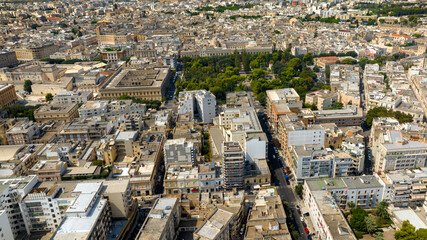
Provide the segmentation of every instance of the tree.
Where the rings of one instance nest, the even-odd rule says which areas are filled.
[[[295,193],[299,196],[301,197],[302,195],[303,190],[303,186],[300,184],[299,184],[295,186]]]
[[[35,24],[33,24],[29,27],[31,27],[31,29],[36,29],[41,26],[38,26],[40,25],[33,23]]]
[[[351,214],[350,224],[352,228],[358,231],[362,232],[366,232],[366,227],[367,229],[366,222],[366,216],[368,215],[367,212],[359,207],[358,207],[351,210]]]
[[[379,231],[375,233],[374,232],[373,236],[375,239],[376,240],[384,240],[383,232]]]
[[[395,239],[400,240],[413,240],[417,239],[417,235],[415,231],[415,227],[414,226],[410,224],[409,220],[405,220],[402,224],[402,226],[400,230],[396,231],[395,235]]]
[[[379,117],[392,117],[396,118],[399,122],[400,123],[405,123],[414,121],[412,115],[403,113],[399,111],[387,110],[386,108],[382,107],[376,107],[369,110],[366,116],[366,122],[368,126],[368,127],[372,126],[373,119]]]
[[[385,201],[383,200],[377,204],[376,209],[376,215],[383,218],[388,218],[389,216],[388,211],[387,213],[388,203]]]
[[[375,232],[376,230],[376,220],[371,216],[367,216],[365,219],[366,222],[366,226],[367,232],[371,234]]]
[[[24,85],[24,91],[29,92],[27,93],[31,93],[32,91],[32,87],[31,89],[32,82],[29,80],[25,80]]]
[[[356,64],[357,62],[357,60],[351,58],[347,58],[343,60],[342,63],[343,64]]]
[[[310,65],[313,64],[313,54],[310,52],[309,52],[305,54],[303,58],[303,60],[306,64]]]
[[[53,95],[51,93],[47,93],[45,97],[46,102],[49,102],[53,100]]]
[[[325,70],[325,74],[327,79],[331,78],[330,77],[330,66],[328,65],[326,65]]]
[[[340,102],[336,101],[338,102],[334,102],[332,107],[328,109],[342,109],[343,108],[343,104],[344,103]]]
[[[356,204],[353,202],[348,202],[347,205],[350,209],[352,209],[356,207]]]

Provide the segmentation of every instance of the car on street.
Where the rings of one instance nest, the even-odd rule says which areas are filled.
[[[304,217],[301,216],[300,218],[301,222],[304,222]]]
[[[306,233],[307,234],[309,234],[309,231],[307,227],[305,227],[304,230]]]

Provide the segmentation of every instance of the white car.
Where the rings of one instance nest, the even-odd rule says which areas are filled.
[[[301,222],[304,222],[304,217],[301,216],[300,218]]]

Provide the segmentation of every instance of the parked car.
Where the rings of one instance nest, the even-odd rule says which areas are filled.
[[[307,234],[309,234],[309,231],[307,227],[305,227],[304,230],[306,233]]]

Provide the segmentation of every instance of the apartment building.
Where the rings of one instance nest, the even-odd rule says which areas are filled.
[[[317,90],[319,91],[312,92],[307,94],[305,99],[306,103],[313,104],[311,105],[316,105],[318,109],[323,110],[327,110],[332,107],[335,102],[338,102],[339,97],[338,93],[329,91],[330,90]]]
[[[58,227],[62,220],[66,209],[75,201],[75,197],[72,196],[72,189],[49,182],[50,183],[43,183],[37,187],[32,188],[31,190],[19,204],[25,224],[28,235],[35,232],[54,231]],[[73,188],[76,184],[72,184]]]
[[[156,240],[171,239],[175,239],[178,226],[180,222],[181,213],[177,198],[160,198],[157,199],[143,224],[136,238],[136,239],[141,240],[149,239]]]
[[[48,121],[53,121],[58,122],[60,121],[71,122],[73,119],[78,117],[78,104],[76,103],[62,104],[51,103],[53,104],[48,104],[40,107],[34,111],[34,117],[36,121],[40,123]]]
[[[196,151],[195,147],[193,143],[188,141],[184,137],[179,139],[169,139],[165,142],[164,147],[164,154],[165,164],[168,166],[172,165],[187,164],[192,164],[193,166],[197,165],[196,160]]]
[[[136,131],[121,131],[115,136],[114,140],[116,147],[118,156],[122,156],[133,157],[135,156],[134,145],[134,141],[135,143],[137,139],[139,135],[140,134]]]
[[[270,124],[277,131],[278,126],[279,116],[291,113],[298,113],[302,106],[302,102],[297,92],[292,88],[287,88],[283,89],[270,90],[266,91],[267,101],[266,109]]]
[[[305,181],[304,202],[308,209],[310,218],[314,226],[316,233],[321,239],[330,240],[355,240],[357,239],[343,214],[332,196],[328,191],[320,189],[313,181]]]
[[[0,226],[2,226],[0,230],[0,240],[7,240],[12,239],[14,238],[10,223],[9,222],[8,216],[6,211],[4,210],[0,210]]]
[[[0,182],[0,210],[6,211],[9,224],[13,234],[13,239],[15,239],[19,236],[23,236],[26,232],[25,224],[21,212],[19,205],[20,200],[26,196],[37,183],[37,177],[33,175],[29,176],[21,177],[11,177],[7,179],[1,179]]]
[[[8,85],[0,85],[0,108],[6,106],[12,105],[13,104],[17,101],[17,97],[15,89],[15,86],[11,84],[6,84]]]
[[[86,119],[90,117],[97,116],[108,112],[108,101],[91,101],[84,103],[78,110],[80,118],[82,118]]]
[[[183,114],[190,113],[193,119],[199,119],[201,122],[208,123],[212,123],[214,117],[216,117],[216,97],[211,92],[204,90],[196,90],[194,91],[188,91],[180,92],[179,100],[180,98],[178,109],[178,114]],[[197,112],[198,117],[195,118]]]
[[[132,198],[132,194],[131,187],[129,179],[123,179],[121,180],[114,180],[104,181],[103,184],[106,188],[102,193],[103,199],[107,199],[110,205],[111,209],[111,218],[128,219],[134,204],[134,202]]]
[[[215,163],[214,159],[213,159],[211,164],[206,164],[200,165],[198,166],[199,188],[200,192],[217,192],[221,190],[222,190],[223,184],[223,178],[221,175],[221,169],[220,167],[215,165]]]
[[[291,122],[288,117],[285,115],[279,118],[279,135],[280,135],[279,139],[281,144],[284,148],[292,146],[301,146],[307,144],[319,144],[324,146],[325,140],[325,129],[320,125],[312,125],[306,126],[300,122]]]
[[[224,180],[224,189],[230,190],[234,188],[241,189],[244,187],[244,163],[245,159],[243,150],[241,146],[238,142],[222,142],[222,168]]]
[[[405,139],[400,131],[394,130],[388,130],[387,132],[380,134],[377,142],[375,142],[372,148],[372,152],[375,160],[375,172],[381,171],[381,172],[393,170],[398,170],[409,169],[419,167],[424,167],[426,163],[427,155],[427,144],[423,142],[419,141],[409,141]]]
[[[190,165],[183,165],[171,166],[166,169],[166,173],[163,182],[164,189],[167,194],[181,194],[199,192],[199,184],[198,167],[192,167],[190,163]]]
[[[359,108],[355,106],[349,105],[342,109],[328,110],[319,110],[313,111],[314,115],[314,120],[316,124],[331,123],[335,123],[338,127],[347,126],[360,126],[362,122],[363,116],[363,112],[362,108]]]
[[[285,240],[290,240],[292,239],[286,224],[286,215],[281,198],[277,193],[274,187],[259,190],[256,195],[256,200],[249,210],[244,237],[244,239],[253,240],[271,238],[279,238]]]
[[[101,139],[105,135],[110,133],[113,128],[113,124],[109,121],[85,121],[85,119],[78,118],[66,124],[59,134],[65,141],[79,141],[86,140]]]
[[[23,144],[19,145],[12,145],[0,146],[0,161],[1,163],[0,168],[4,177],[9,177],[13,175],[20,176],[28,174],[28,170],[32,168],[37,162],[38,153],[42,150],[43,146],[42,144]]]
[[[52,239],[56,240],[65,239],[86,239],[88,240],[93,239],[106,240],[108,235],[109,229],[111,225],[111,210],[108,201],[102,198],[101,194],[103,186],[103,182],[90,182],[86,183],[78,183],[72,191],[71,195],[75,197],[75,201],[67,208],[64,214],[63,219],[53,235]]]
[[[61,104],[78,103],[84,103],[92,99],[93,95],[91,91],[68,91],[64,92],[61,92],[53,97],[53,102]]]
[[[202,224],[193,234],[193,239],[198,240],[230,240],[230,223],[234,215],[233,213],[222,209],[217,208]]]
[[[59,46],[55,45],[52,43],[45,43],[43,44],[38,44],[23,46],[20,47],[15,49],[16,57],[18,61],[28,61],[37,60],[45,58],[49,58],[49,56],[53,54],[59,50]]]
[[[422,206],[425,202],[427,186],[427,168],[421,168],[419,169],[414,169],[410,170],[406,169],[380,173],[375,173],[374,175],[378,180],[380,184],[384,187],[384,194],[383,198],[391,204],[397,207],[401,207],[403,208],[407,207]]]
[[[262,129],[256,112],[253,107],[243,109],[227,108],[219,114],[217,122],[219,126],[222,133],[222,137],[227,141],[235,141],[239,142],[245,152],[250,152],[252,148],[259,150],[258,154],[262,154],[267,152],[266,136]],[[260,158],[265,158],[266,154],[262,157],[258,156]],[[249,145],[251,149],[246,149]]]
[[[8,51],[2,50],[0,53],[0,67],[12,66],[17,64],[18,62],[16,55],[17,54],[13,51]]]
[[[159,176],[158,173],[163,155],[163,146],[165,142],[166,138],[163,132],[147,132],[149,133],[144,133],[139,137],[138,141],[134,142],[134,148],[138,157],[138,159],[141,165],[137,166],[131,175],[130,181],[132,189],[133,195],[139,196],[144,195],[152,195],[155,188],[158,184],[158,180]]]
[[[121,68],[108,78],[107,83],[99,90],[100,97],[104,99],[116,99],[123,95],[145,100],[156,100],[161,101],[166,94],[166,89],[169,85],[169,83],[171,72],[169,68],[153,68],[143,69]]]
[[[37,175],[39,181],[43,182],[44,181],[60,181],[62,180],[62,176],[64,175],[67,168],[67,163],[61,162],[63,161],[54,160],[52,161],[40,161],[36,164],[30,169],[30,172]]]
[[[8,130],[7,129],[6,135],[7,141],[9,145],[30,144],[35,136],[40,134],[40,130],[37,124],[38,123],[32,122],[34,121],[30,121],[26,120],[22,120],[13,125],[13,127]]]
[[[301,146],[291,146],[290,153],[292,163],[291,167],[295,175],[297,181],[301,183],[306,179],[324,177],[342,177],[350,175],[360,168],[357,166],[362,163],[359,162],[365,159],[358,159],[353,157],[349,154],[340,150],[333,150],[328,148],[324,148],[320,145],[307,145],[309,144]]]

